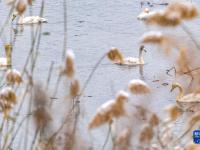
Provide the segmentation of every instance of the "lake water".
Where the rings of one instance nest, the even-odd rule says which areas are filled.
[[[95,0],[89,0],[85,1],[81,0],[67,0],[67,14],[68,12],[67,23],[68,32],[67,37],[67,44],[68,48],[73,49],[76,56],[77,76],[80,80],[81,84],[83,84],[92,70],[95,64],[100,58],[104,54],[108,51],[110,47],[116,47],[120,49],[125,56],[138,56],[139,43],[139,39],[143,33],[152,29],[154,30],[159,28],[153,27],[151,28],[146,26],[141,22],[137,20],[137,16],[142,10],[139,0],[108,0],[110,1],[104,0],[99,1]],[[143,75],[142,77],[139,71],[139,67],[128,68],[114,65],[106,58],[103,61],[95,73],[84,94],[85,95],[81,100],[82,109],[81,116],[84,117],[83,125],[86,126],[89,120],[94,114],[96,110],[100,105],[108,100],[112,99],[116,92],[127,87],[128,82],[132,79],[136,79],[140,78],[145,80],[152,88],[153,95],[146,98],[152,109],[159,113],[163,112],[163,108],[169,104],[175,104],[175,94],[170,94],[170,84],[174,81],[174,78],[166,75],[166,69],[171,68],[174,64],[174,60],[165,56],[162,49],[154,46],[146,46],[147,51],[144,55],[146,64],[143,69]],[[59,0],[49,0],[45,2],[44,17],[48,19],[48,23],[43,25],[42,32],[49,32],[49,35],[42,35],[38,59],[34,76],[38,80],[44,81],[47,77],[49,67],[51,62],[55,62],[52,81],[51,80],[50,86],[52,90],[56,82],[55,74],[56,76],[58,73],[58,68],[62,63],[61,61],[63,45],[63,1]],[[14,68],[21,70],[29,51],[31,43],[30,32],[32,27],[28,26],[24,26],[23,31],[17,33],[16,43],[13,54],[13,62]],[[95,135],[93,143],[94,141],[95,146],[99,146],[101,139],[104,139],[106,131],[104,127],[99,129]],[[200,36],[199,24],[199,20],[196,20],[187,24],[196,37]],[[7,15],[8,11],[8,7],[2,1],[0,4],[0,17],[2,21],[0,23],[1,27]],[[38,16],[40,9],[40,1],[35,1],[33,7],[33,14]],[[0,43],[0,49],[3,49],[3,44],[10,41],[9,34],[4,34]],[[188,39],[187,35],[179,28],[177,28],[175,34],[181,38]],[[58,97],[64,92],[60,87]],[[174,33],[173,29],[166,30],[169,32]],[[9,32],[10,28],[6,28],[6,32]],[[57,100],[56,105],[61,106]],[[172,58],[176,55],[176,51],[174,53]],[[151,82],[155,80],[160,80],[157,82]],[[165,86],[163,84],[168,83],[169,85]],[[4,54],[1,50],[0,55]],[[10,26],[17,27],[14,24]],[[181,121],[176,124],[182,124]],[[156,10],[160,7],[156,6]],[[28,12],[24,15],[28,16]]]

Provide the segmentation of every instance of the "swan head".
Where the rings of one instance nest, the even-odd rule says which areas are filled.
[[[150,11],[150,9],[149,8],[145,8],[144,11],[144,13],[149,13]]]
[[[19,14],[17,11],[13,13],[12,17],[12,21],[16,20],[15,19]]]
[[[170,93],[171,92],[175,89],[178,88],[179,88],[182,86],[178,83],[173,83],[171,87]]]
[[[179,93],[177,97],[176,98],[177,100],[181,99],[184,95],[183,89],[181,85],[178,83],[173,83],[170,91],[172,92],[174,89],[178,88],[179,89]]]
[[[142,51],[146,52],[147,52],[147,51],[144,46],[145,45],[141,45],[139,49],[141,53]]]

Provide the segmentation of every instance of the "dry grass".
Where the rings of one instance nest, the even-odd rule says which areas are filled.
[[[118,92],[114,98],[99,106],[90,121],[85,123],[84,101],[81,99],[89,82],[93,76],[95,71],[105,56],[113,62],[123,64],[124,57],[119,49],[115,48],[111,48],[97,63],[85,83],[82,86],[82,82],[77,76],[78,69],[76,66],[75,53],[71,50],[66,50],[67,38],[65,34],[63,45],[63,55],[61,59],[64,65],[56,70],[58,76],[52,76],[53,66],[50,66],[49,73],[46,82],[38,83],[35,78],[34,71],[37,66],[37,61],[42,30],[42,24],[38,24],[31,33],[32,44],[25,62],[21,71],[14,69],[12,65],[8,66],[0,81],[0,110],[3,116],[0,122],[0,149],[4,150],[9,149],[26,149],[58,150],[62,149],[69,150],[87,150],[96,149],[92,141],[97,139],[93,128],[101,132],[104,126],[102,125],[107,125],[109,130],[104,142],[98,141],[102,145],[101,149],[126,150],[132,149],[143,150],[170,150],[174,149],[181,150],[198,150],[199,146],[191,143],[191,135],[192,129],[199,127],[200,116],[200,112],[196,112],[192,115],[188,115],[188,119],[180,135],[174,134],[173,130],[176,126],[175,121],[181,119],[181,115],[184,113],[176,104],[168,106],[167,109],[162,109],[167,114],[156,113],[150,106],[152,96],[154,92],[147,79],[148,85],[145,81],[138,79],[131,79],[126,88]],[[195,92],[199,92],[200,84],[199,59],[191,59],[195,56],[198,58],[198,51],[183,45],[178,45],[172,34],[168,34],[157,31],[150,31],[143,34],[140,40],[141,44],[148,44],[159,45],[170,53],[177,54],[175,62],[176,73],[172,80],[182,79],[186,74],[192,79],[188,89],[184,88],[187,93]],[[185,21],[190,21],[198,16],[198,9],[195,4],[187,3],[177,2],[172,3],[162,10],[153,13],[147,12],[148,13],[144,22],[150,25],[157,25],[161,27],[173,27],[181,25]],[[31,0],[17,0],[6,0],[11,12],[8,18],[8,21],[14,11],[22,14],[28,10],[35,2]],[[5,45],[6,57],[11,58],[12,51],[15,46],[9,43]],[[53,84],[54,90],[48,87],[52,78],[56,78],[57,82]],[[191,39],[194,45],[198,48],[195,39],[190,32],[186,32]],[[40,17],[43,15],[44,1],[41,1]],[[59,88],[61,82],[65,87],[66,91]],[[135,100],[140,100],[141,96],[145,102],[141,101],[136,105]],[[64,16],[66,17],[67,7],[64,7]],[[66,31],[66,18],[64,19],[64,27]],[[0,31],[0,36],[2,36],[4,25]],[[14,37],[10,43],[15,43],[16,37]],[[7,63],[13,64],[10,58]],[[63,1],[63,6],[66,6],[66,1]],[[169,30],[174,31],[174,27]],[[85,105],[85,110],[89,107]],[[4,24],[7,25],[7,20]],[[19,136],[21,139],[17,140]]]
[[[157,11],[154,13],[147,13],[146,19],[144,21],[148,24],[154,24],[165,27],[172,27],[180,25],[184,20],[190,20],[198,16],[198,9],[195,4],[180,2],[173,2],[163,10]]]

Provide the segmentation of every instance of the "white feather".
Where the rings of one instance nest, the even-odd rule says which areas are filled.
[[[19,24],[32,24],[43,23],[47,22],[47,19],[37,16],[30,16],[28,17],[20,16],[18,23]]]

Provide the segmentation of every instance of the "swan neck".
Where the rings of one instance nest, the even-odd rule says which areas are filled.
[[[179,85],[177,85],[177,87],[179,90],[179,95],[178,93],[177,99],[179,99],[183,97],[184,95],[183,88]]]
[[[22,24],[23,23],[24,15],[20,15],[19,18],[19,23]]]
[[[7,63],[8,66],[11,66],[12,52],[12,46],[10,45],[5,45],[5,50]]]
[[[143,52],[143,50],[141,48],[139,51],[139,61],[142,65],[144,63]]]

